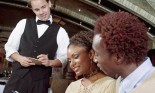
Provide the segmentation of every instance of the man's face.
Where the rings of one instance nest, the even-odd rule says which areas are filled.
[[[93,48],[95,52],[95,56],[94,59],[96,62],[98,67],[106,74],[112,77],[116,74],[115,68],[116,68],[115,62],[114,59],[115,61],[115,56],[111,55],[110,54],[106,49],[106,46],[105,45],[101,46],[100,44],[101,38],[99,34],[98,34],[94,36],[93,43]]]
[[[33,11],[40,20],[45,21],[49,19],[50,15],[50,11],[51,3],[46,1],[47,0],[32,0],[31,3],[32,9]]]

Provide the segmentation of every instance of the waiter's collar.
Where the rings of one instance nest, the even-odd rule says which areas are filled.
[[[53,21],[51,14],[50,17],[48,20],[50,20],[51,24]],[[36,23],[39,19],[36,15],[36,21],[35,19]]]

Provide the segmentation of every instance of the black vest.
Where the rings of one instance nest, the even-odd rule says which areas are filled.
[[[50,25],[44,34],[39,38],[38,38],[36,22],[35,19],[27,19],[25,29],[23,35],[21,37],[18,53],[24,56],[36,58],[39,54],[48,54],[48,58],[51,60],[53,60],[55,56],[58,45],[57,44],[57,37],[58,31],[60,27],[59,25],[54,22]],[[17,66],[17,63],[19,67],[16,68],[20,69],[16,72],[19,72],[19,76],[22,77],[28,72],[30,72],[32,77],[34,80],[38,80],[43,78],[47,78],[51,76],[52,69],[51,67],[39,66],[38,65],[27,67],[23,67],[17,62],[15,62]]]

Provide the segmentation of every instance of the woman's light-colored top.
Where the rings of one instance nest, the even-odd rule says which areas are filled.
[[[96,80],[96,81],[87,87],[84,87],[81,82],[82,82],[82,79],[80,79],[71,83],[68,87],[65,93],[115,93],[115,84],[116,84],[115,80],[110,77],[106,76],[106,77]]]

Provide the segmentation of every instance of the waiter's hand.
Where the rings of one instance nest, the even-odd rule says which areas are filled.
[[[50,66],[50,62],[48,58],[48,55],[46,54],[41,54],[37,56],[38,60],[42,62],[42,65],[46,66]]]
[[[35,63],[33,63],[29,58],[31,57],[26,57],[19,54],[20,53],[14,52],[16,53],[13,53],[10,57],[21,64],[23,67],[28,67],[32,65],[35,65]]]
[[[34,65],[36,64],[32,62],[33,61],[29,59],[31,58],[22,56],[18,59],[20,60],[19,63],[24,67],[28,67]]]

